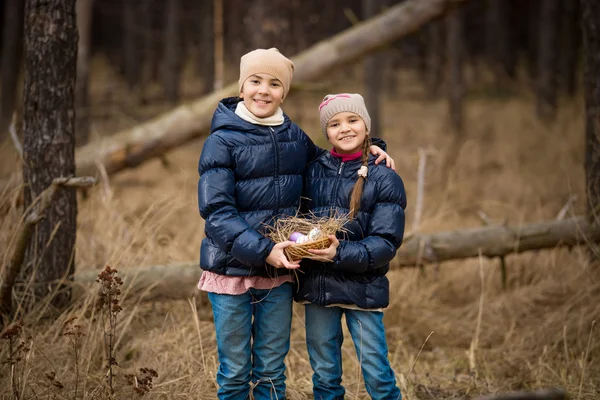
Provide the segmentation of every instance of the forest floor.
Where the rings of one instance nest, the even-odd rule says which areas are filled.
[[[600,399],[600,337],[594,323],[600,316],[600,275],[597,268],[589,265],[581,248],[532,252],[507,257],[507,287],[502,289],[499,259],[470,259],[417,269],[392,269],[389,274],[392,301],[385,314],[390,359],[405,399],[450,399],[513,390],[562,387],[575,399]],[[584,212],[584,112],[582,99],[562,99],[556,120],[547,126],[536,120],[534,100],[520,89],[502,96],[485,90],[471,91],[466,101],[466,128],[454,167],[445,172],[441,165],[454,140],[449,127],[445,100],[427,100],[412,74],[400,74],[395,94],[383,93],[383,135],[408,193],[407,230],[429,232],[481,226],[480,211],[495,223],[519,223],[553,219],[573,195],[578,197],[567,216],[580,215]],[[108,264],[116,269],[197,259],[204,224],[197,211],[197,163],[203,142],[199,139],[167,154],[168,165],[155,160],[102,181],[79,201],[76,267],[99,270]],[[144,397],[171,399],[215,399],[217,358],[210,306],[204,301],[180,301],[144,302],[141,296],[128,296],[125,290],[117,331],[117,397],[128,398],[131,390],[122,376],[148,366],[158,371],[153,390]],[[96,288],[92,288],[74,306],[55,320],[44,320],[40,311],[24,316],[23,337],[31,348],[19,365],[0,364],[0,398],[11,397],[11,377],[20,378],[28,398],[54,395],[71,398],[76,382],[80,398],[100,398],[104,379],[102,326],[93,309]],[[140,108],[132,96],[124,96],[122,84],[107,71],[95,77],[92,87],[93,137],[123,129],[169,108],[158,100]],[[291,350],[287,359],[288,399],[311,399],[311,370],[306,352],[302,307],[295,304]],[[284,104],[284,110],[320,145],[325,146],[315,110],[324,93],[297,93]],[[349,335],[344,342],[344,382],[349,399],[368,399]],[[5,248],[3,266],[6,262],[22,209],[10,205],[10,195],[0,200],[0,248]],[[429,151],[421,225],[413,228],[419,149]],[[76,315],[83,331],[76,376],[73,337],[63,335],[64,322]],[[16,170],[19,162],[9,141],[0,148],[2,177]],[[360,79],[344,85],[335,78],[327,91],[361,91]],[[66,388],[58,390],[45,375],[52,371]],[[0,361],[8,359],[8,340],[0,344]],[[184,96],[193,97],[192,84],[184,88]]]

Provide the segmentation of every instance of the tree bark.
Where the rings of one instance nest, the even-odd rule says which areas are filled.
[[[24,136],[24,161],[23,165],[24,187],[24,209],[28,208],[45,189],[50,186],[55,178],[73,176],[75,172],[74,154],[75,140],[74,92],[76,79],[77,45],[78,36],[76,23],[75,0],[25,0],[25,67],[23,128]],[[68,280],[74,270],[74,252],[77,208],[75,188],[62,188],[57,191],[44,219],[35,226],[32,240],[28,245],[25,260],[25,279],[32,279],[35,297],[39,299],[59,289],[55,281],[66,276]],[[64,306],[69,302],[70,292],[61,290],[53,299],[52,303],[59,307]]]
[[[168,151],[203,135],[208,131],[216,104],[223,98],[237,94],[237,82],[221,90],[184,105],[144,123],[102,140],[98,143],[91,143],[78,150],[77,155],[78,175],[96,175],[97,163],[103,164],[108,174],[112,174],[127,168],[133,168],[151,158],[160,156]],[[306,82],[323,75],[341,64],[348,63],[363,55],[374,51],[396,39],[414,32],[427,22],[443,14],[450,0],[408,0],[391,8],[386,12],[315,45],[293,58],[295,65],[295,82]]]
[[[167,99],[170,103],[175,104],[180,100],[180,85],[183,62],[183,43],[181,29],[180,30],[182,13],[181,0],[168,0],[167,4],[165,29],[164,50],[163,81],[163,85]]]
[[[588,222],[586,218],[581,217],[566,220],[535,223],[512,227],[506,226],[492,226],[443,232],[434,234],[420,234],[407,238],[398,251],[395,260],[391,263],[392,267],[412,267],[426,264],[474,257],[478,257],[480,251],[486,257],[496,257],[533,250],[554,248],[560,246],[573,246],[600,241],[600,226]],[[178,299],[190,297],[197,292],[196,285],[200,276],[200,272],[197,261],[174,264],[127,268],[120,271],[126,282],[132,282],[134,292],[147,291],[150,298],[169,298]],[[75,282],[83,285],[92,284],[99,272],[86,270],[76,273]]]
[[[225,63],[224,46],[224,28],[223,5],[223,0],[213,0],[204,2],[202,23],[203,29],[200,52],[203,56],[201,62],[203,74],[204,90],[204,94],[209,93],[213,91],[222,89],[224,82],[224,67]]]
[[[224,45],[226,50],[224,55],[227,63],[235,66],[239,66],[240,58],[246,51],[249,47],[247,44],[248,39],[244,34],[244,23],[243,19],[248,9],[241,0],[221,0],[223,9],[228,11],[223,14],[224,40]],[[224,77],[223,86],[229,78],[226,77],[230,71],[225,71],[226,75]]]
[[[443,24],[439,21],[430,23],[426,28],[427,32],[427,43],[425,67],[426,71],[426,84],[428,96],[432,99],[437,97],[442,83],[444,55],[443,40]]]
[[[464,50],[463,23],[461,10],[457,8],[451,11],[447,17],[447,41],[446,46],[447,50],[448,70],[448,88],[447,86],[448,94],[449,110],[451,125],[457,137],[461,135],[463,128],[463,107],[464,87],[463,70]]]
[[[541,4],[539,34],[539,45],[537,59],[537,69],[538,73],[537,82],[537,105],[536,110],[538,118],[545,121],[550,121],[554,119],[556,111],[557,101],[557,61],[559,6],[559,0],[543,0]]]
[[[494,77],[495,85],[499,88],[506,82],[508,77],[514,76],[515,70],[511,48],[510,32],[509,9],[510,3],[506,0],[490,0],[487,12],[486,37],[486,44],[487,54]]]
[[[151,83],[155,80],[158,61],[154,19],[154,15],[157,11],[154,0],[145,0],[140,7],[140,23],[141,29],[139,37],[140,38],[141,56],[140,64],[141,66],[140,81],[138,87],[138,102],[143,105],[149,102],[148,93],[148,89]]]
[[[23,39],[23,0],[6,0],[5,2],[3,38],[2,45],[1,65],[2,99],[0,107],[0,138],[3,138],[8,129],[16,103],[17,91],[20,82],[19,75],[22,57]]]
[[[366,57],[363,63],[364,87],[365,103],[371,119],[371,128],[370,137],[382,137],[381,124],[380,97],[382,93],[382,82],[383,78],[386,74],[387,65],[384,52],[380,50]],[[364,19],[368,19],[373,17],[380,13],[383,9],[381,0],[362,0],[362,9]]]
[[[122,3],[122,33],[123,31],[122,44],[123,70],[126,82],[130,90],[135,88],[139,83],[141,75],[140,73],[141,63],[139,62],[141,57],[141,42],[140,38],[141,26],[137,23],[140,19],[137,17],[140,12],[140,6],[139,1],[133,0],[128,0]]]
[[[559,57],[560,83],[563,90],[570,96],[575,96],[577,89],[577,76],[579,64],[579,53],[581,46],[581,33],[579,21],[580,21],[580,0],[562,0],[560,35],[560,52]]]
[[[77,61],[76,95],[75,95],[77,108],[76,113],[76,137],[77,145],[83,145],[87,143],[89,137],[90,127],[90,112],[89,108],[90,104],[89,93],[89,65],[91,57],[91,35],[92,13],[94,0],[78,0],[76,4],[77,26],[79,35]]]
[[[593,0],[582,0],[582,23],[584,35],[585,61],[585,72],[584,79],[586,112],[585,155],[585,165],[587,196],[587,210],[590,221],[600,221],[600,2]]]
[[[555,388],[551,389],[547,389],[530,392],[513,392],[496,394],[477,397],[472,400],[564,400],[568,398],[564,390]]]
[[[264,48],[277,47],[282,54],[289,56],[292,40],[291,20],[290,15],[291,8],[289,0],[254,0],[247,5],[248,11],[243,20],[244,24],[245,35],[248,39],[248,46],[247,51],[257,48]],[[259,25],[255,21],[260,21]]]

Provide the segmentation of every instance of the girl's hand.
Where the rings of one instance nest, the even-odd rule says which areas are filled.
[[[307,250],[307,251],[324,259],[331,263],[337,252],[337,249],[339,245],[339,242],[335,235],[328,235],[329,240],[330,239],[331,243],[329,247],[325,249],[311,249]]]
[[[388,153],[387,153],[379,147],[375,145],[371,145],[370,148],[370,152],[374,155],[379,157],[375,160],[375,164],[378,164],[385,159],[386,165],[389,169],[390,168],[395,171],[396,169],[394,160],[390,157]]]
[[[270,253],[266,258],[266,262],[276,268],[296,269],[301,266],[296,262],[290,262],[287,258],[283,250],[288,247],[296,243],[290,241],[284,241],[286,242],[277,243],[272,249]]]

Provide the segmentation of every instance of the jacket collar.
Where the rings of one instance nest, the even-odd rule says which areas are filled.
[[[246,121],[239,117],[235,112],[237,105],[241,100],[239,97],[229,97],[220,101],[213,116],[211,124],[211,133],[222,129],[238,131],[255,134],[264,135],[266,131],[264,126],[256,125]],[[273,127],[276,131],[283,129],[287,129],[291,126],[291,121],[288,116],[284,113],[284,121],[281,125]]]

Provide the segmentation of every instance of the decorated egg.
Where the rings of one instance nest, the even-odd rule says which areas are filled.
[[[305,236],[302,233],[298,232],[293,232],[290,237],[289,240],[295,242],[302,236]]]
[[[319,239],[322,235],[321,231],[317,228],[314,228],[310,230],[308,235],[309,241],[314,241]]]
[[[296,241],[297,244],[301,244],[304,243],[309,242],[311,241],[309,237],[306,235],[301,235]]]

